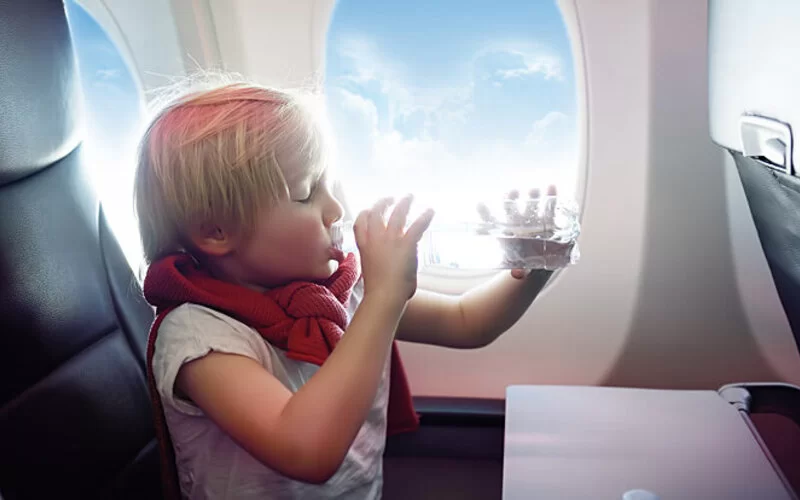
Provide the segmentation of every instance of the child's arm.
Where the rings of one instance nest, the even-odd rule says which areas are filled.
[[[181,367],[176,385],[221,428],[254,457],[267,466],[290,478],[317,484],[325,483],[338,469],[372,405],[404,302],[396,297],[383,297],[367,294],[357,311],[347,332],[335,350],[315,375],[294,394],[253,359],[243,356],[213,352]]]
[[[408,300],[416,288],[416,244],[430,222],[432,214],[422,215],[403,236],[402,230],[411,199],[398,204],[386,228],[381,215],[390,201],[379,202],[370,212],[362,213],[356,223],[356,237],[361,252],[365,291],[364,299],[357,310],[345,335],[320,369],[294,395],[256,361],[243,356],[213,353],[184,365],[178,375],[177,386],[221,428],[254,457],[269,467],[288,477],[318,484],[327,481],[339,468],[373,404],[397,325]]]
[[[419,290],[409,303],[398,327],[397,336],[398,340],[457,348],[476,348],[488,345],[509,328],[521,317],[550,278],[552,272],[536,270],[525,277],[515,270],[513,276],[507,272],[502,273],[486,283],[471,290],[459,297],[455,297]]]

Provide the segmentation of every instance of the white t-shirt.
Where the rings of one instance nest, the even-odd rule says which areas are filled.
[[[338,471],[323,485],[315,485],[290,479],[267,467],[255,459],[212,422],[197,406],[175,394],[174,385],[178,371],[183,364],[213,351],[243,355],[255,360],[294,393],[320,368],[315,364],[288,359],[285,352],[269,344],[253,329],[226,315],[196,304],[184,304],[168,314],[160,325],[153,360],[153,371],[175,452],[180,485],[183,496],[192,500],[209,499],[322,499],[333,498],[366,500],[382,498],[382,458],[385,445],[390,363],[389,357],[373,406]],[[363,285],[359,281],[354,290],[347,309],[351,317],[362,297]]]

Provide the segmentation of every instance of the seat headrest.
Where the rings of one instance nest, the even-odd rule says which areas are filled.
[[[800,150],[791,138],[792,132],[800,131],[800,66],[797,62],[796,51],[800,44],[800,3],[796,0],[709,0],[709,81],[710,129],[712,140],[723,147],[753,156],[765,156],[772,160],[784,158],[788,140],[795,171],[800,167]]]
[[[4,185],[43,169],[64,157],[76,148],[81,138],[81,102],[80,83],[63,1],[59,0],[0,0],[0,186]]]

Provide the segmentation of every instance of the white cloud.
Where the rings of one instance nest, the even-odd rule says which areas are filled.
[[[378,113],[377,108],[374,102],[362,96],[343,89],[336,89],[335,93],[333,97],[339,100],[343,109],[353,113],[362,119],[367,126],[370,138],[378,134]]]
[[[350,84],[361,86],[377,84],[382,95],[386,98],[388,107],[386,118],[390,128],[398,119],[403,119],[421,111],[426,116],[424,130],[430,130],[434,125],[443,122],[464,122],[473,108],[472,99],[474,84],[469,82],[459,86],[447,86],[427,87],[416,85],[410,82],[407,76],[409,72],[404,66],[382,54],[373,42],[363,38],[351,37],[343,40],[337,49],[340,55],[349,61],[353,70],[338,82],[332,82],[343,86]]]
[[[386,93],[403,93],[402,86],[398,86],[400,78],[406,71],[403,67],[383,56],[375,44],[368,39],[356,37],[350,37],[342,40],[337,47],[340,56],[349,60],[353,64],[352,72],[342,78],[347,81],[362,85],[372,82],[378,82],[381,86],[382,91]]]
[[[531,145],[538,145],[544,143],[547,133],[551,131],[553,127],[562,126],[567,122],[568,118],[564,113],[557,111],[551,111],[542,118],[534,122],[532,129],[526,138],[524,143]]]
[[[453,164],[458,160],[441,141],[426,139],[407,139],[397,132],[393,131],[388,133],[380,135],[374,143],[374,157],[377,166],[383,170],[395,172],[418,170],[427,166]]]
[[[538,73],[543,74],[546,79],[561,79],[563,78],[559,61],[545,57],[534,59],[527,63],[523,67],[506,70],[499,70],[497,74],[504,79],[511,79],[534,75]]]
[[[477,64],[479,60],[492,57],[501,58],[506,61],[505,67],[496,70],[494,74],[502,79],[512,79],[533,76],[539,74],[548,80],[563,81],[564,77],[563,63],[561,58],[551,52],[545,47],[525,42],[504,41],[488,44],[478,51],[473,59],[473,65]]]
[[[330,104],[340,120],[338,140],[349,199],[353,208],[365,207],[381,196],[414,192],[421,204],[435,205],[439,214],[438,219],[463,216],[465,210],[471,211],[476,201],[514,188],[525,189],[554,182],[564,184],[571,181],[574,151],[559,151],[559,141],[549,141],[569,124],[569,119],[563,112],[551,111],[535,122],[524,141],[496,140],[480,140],[461,148],[450,147],[436,132],[456,130],[469,121],[475,110],[475,80],[469,79],[461,85],[423,87],[410,81],[402,65],[386,57],[368,40],[351,38],[338,48],[350,66],[351,73],[332,84]],[[473,68],[484,69],[478,65],[492,63],[495,55],[500,54],[501,70],[490,71],[488,85],[501,88],[503,80],[539,74],[546,79],[563,79],[562,66],[559,60],[533,48],[504,45],[483,48],[472,60]],[[473,79],[486,78],[486,71],[471,71]],[[404,135],[403,127],[416,126],[415,135]],[[366,96],[374,96],[381,100],[380,105]]]

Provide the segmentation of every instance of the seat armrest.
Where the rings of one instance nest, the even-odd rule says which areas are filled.
[[[415,408],[420,417],[420,429],[416,432],[404,433],[392,436],[387,439],[385,457],[395,457],[437,458],[465,460],[489,460],[501,463],[503,458],[505,419],[505,401],[501,399],[486,399],[435,397],[414,397]]]
[[[505,400],[499,399],[458,398],[450,397],[424,397],[414,397],[414,406],[420,417],[420,421],[422,426],[439,425],[466,427],[504,427],[505,419]]]
[[[796,425],[800,427],[800,387],[791,384],[781,383],[737,383],[724,386],[717,391],[722,398],[735,407],[750,430],[754,438],[762,450],[786,488],[792,494],[792,498],[798,498],[796,490],[786,475],[784,468],[788,463],[781,464],[775,457],[750,416],[761,414],[777,414],[789,419]]]
[[[800,386],[784,383],[738,383],[725,385],[718,391],[721,396],[740,410],[752,414],[774,413],[782,415],[792,420],[796,425],[800,426]]]

